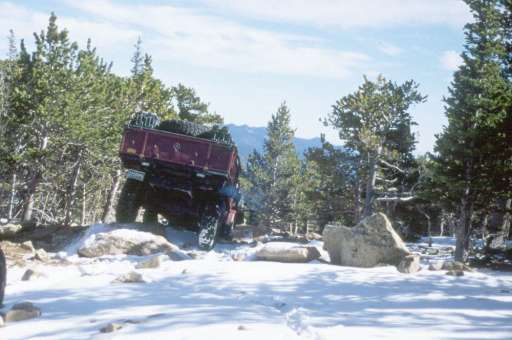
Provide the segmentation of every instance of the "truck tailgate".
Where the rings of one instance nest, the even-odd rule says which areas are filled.
[[[219,172],[227,175],[233,161],[234,153],[233,148],[204,139],[162,131],[146,129],[132,128],[126,128],[120,150],[121,156],[126,155],[137,156],[142,160],[158,160],[164,162],[196,168],[207,171]]]

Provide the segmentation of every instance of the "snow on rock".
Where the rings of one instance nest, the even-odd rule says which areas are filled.
[[[30,302],[24,302],[22,303],[18,303],[13,306],[4,316],[4,321],[8,323],[9,322],[13,322],[26,320],[36,318],[41,316],[41,310]]]
[[[340,225],[330,225],[326,226],[323,233],[324,247],[328,252],[332,263],[340,265],[360,267],[372,267],[382,264],[398,265],[402,259],[410,253],[402,240],[392,227],[390,222],[386,216],[380,212],[364,219],[354,227],[351,228]]]
[[[316,247],[312,246],[297,245],[297,244],[281,242],[272,242],[266,244],[255,253],[256,258],[257,260],[270,261],[294,263],[303,263],[318,259],[321,255],[319,251]]]
[[[421,268],[420,261],[420,256],[416,254],[411,254],[413,255],[408,255],[403,258],[398,265],[397,268],[398,271],[406,274],[418,272]]]
[[[140,273],[133,271],[120,275],[112,282],[115,283],[144,283],[146,282],[143,277]]]
[[[84,240],[82,245],[78,248],[77,253],[83,257],[98,257],[108,255],[118,255],[122,254],[143,256],[158,253],[167,253],[171,254],[180,252],[179,248],[167,241],[164,237],[147,232],[129,229],[117,229],[110,231],[97,233],[90,235]]]
[[[38,278],[45,277],[45,274],[30,268],[26,270],[21,279],[23,281],[27,281],[34,280]]]

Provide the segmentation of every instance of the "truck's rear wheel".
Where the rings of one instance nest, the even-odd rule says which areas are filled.
[[[116,213],[116,218],[117,222],[122,223],[130,223],[135,222],[136,218],[137,218],[139,209],[141,205],[141,191],[142,183],[138,181],[131,179],[127,179],[123,188],[121,192],[117,206]]]

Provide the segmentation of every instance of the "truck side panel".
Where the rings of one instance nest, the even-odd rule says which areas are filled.
[[[203,139],[167,132],[151,130],[126,128],[121,148],[120,153],[129,156],[136,156],[142,159],[150,160],[154,159],[174,164],[195,168],[199,170],[216,172],[233,177],[233,163],[235,156],[235,150],[229,147]]]

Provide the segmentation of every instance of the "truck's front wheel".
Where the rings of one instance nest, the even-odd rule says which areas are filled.
[[[138,181],[131,179],[127,179],[123,188],[121,192],[117,206],[116,213],[116,218],[117,222],[122,223],[131,223],[135,221],[138,215],[138,212],[141,205],[141,191],[142,183]]]

